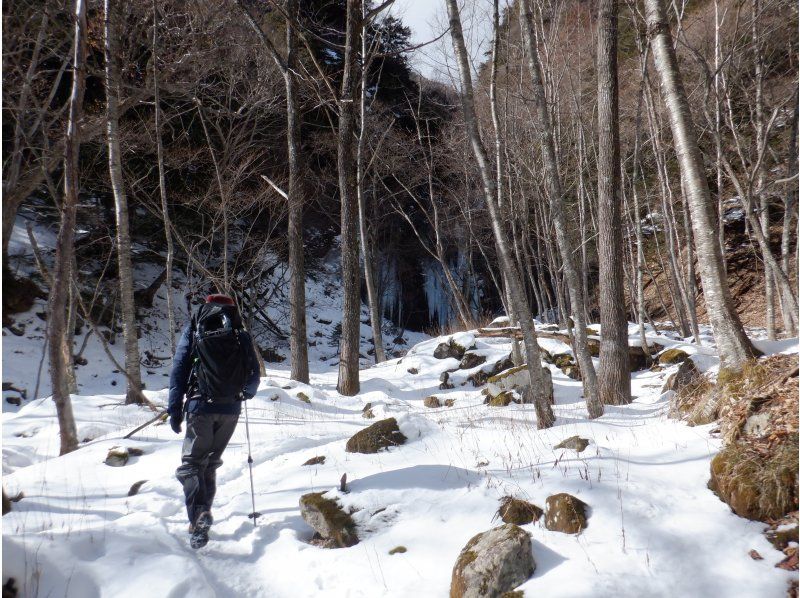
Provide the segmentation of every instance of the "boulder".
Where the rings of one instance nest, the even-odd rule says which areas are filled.
[[[501,499],[501,504],[497,514],[504,523],[511,523],[517,525],[525,525],[539,520],[543,514],[543,510],[536,505],[521,499],[518,499],[511,496],[506,496]]]
[[[4,490],[2,490],[2,515],[6,514],[12,510],[11,502],[7,495],[6,495]]]
[[[304,494],[299,501],[301,516],[317,533],[322,540],[322,546],[333,548],[343,548],[355,545],[359,541],[356,531],[356,526],[350,515],[344,511],[337,501],[326,497],[320,492]]]
[[[444,404],[445,407],[453,407],[453,406],[455,403],[455,399],[449,398],[447,399],[445,399]]]
[[[489,369],[485,367],[470,375],[467,379],[474,387],[482,386],[487,383],[488,378],[494,376],[503,371],[515,367],[510,355],[495,362],[493,366]]]
[[[395,547],[388,552],[389,555],[400,554],[406,553],[408,549],[404,546],[400,545]]]
[[[578,436],[573,436],[566,439],[557,445],[552,448],[557,449],[569,449],[574,450],[579,453],[583,452],[589,444],[589,440],[582,438]]]
[[[460,360],[464,355],[466,351],[473,347],[465,347],[456,342],[452,337],[446,342],[440,343],[435,349],[433,355],[435,358],[440,359],[454,358]]]
[[[302,466],[307,466],[320,465],[324,464],[326,460],[326,456],[316,456],[311,458],[302,464]]]
[[[108,452],[105,460],[104,461],[105,464],[113,467],[121,467],[127,464],[130,457],[130,455],[127,448],[121,447],[112,447]]]
[[[298,397],[296,398],[302,402],[310,404],[311,402],[310,398],[309,397],[306,393],[302,392],[298,392],[296,396]]]
[[[663,366],[668,365],[672,365],[684,362],[690,356],[685,351],[675,348],[671,348],[664,351],[658,355],[658,364]]]
[[[395,418],[389,418],[377,422],[366,428],[358,432],[347,441],[346,448],[346,452],[367,454],[376,453],[381,449],[404,444],[407,439],[400,431],[397,422]]]
[[[407,369],[408,374],[417,375],[419,372],[418,368],[412,367],[411,367]]]
[[[362,410],[362,417],[366,419],[372,419],[375,417],[374,413],[372,409],[372,402],[367,402],[369,403],[365,404]]]
[[[672,390],[678,392],[685,388],[693,385],[697,382],[697,378],[701,376],[701,374],[694,363],[692,359],[685,359],[681,364],[676,372],[669,376],[662,389],[662,393]]]
[[[450,598],[497,598],[528,580],[534,572],[536,566],[533,555],[530,537],[526,531],[513,524],[505,524],[474,536],[462,550],[453,569],[450,590]]]
[[[587,525],[586,504],[570,494],[563,493],[550,496],[546,500],[545,526],[548,530],[571,534],[576,534],[583,530]]]
[[[523,398],[523,402],[526,402],[526,397],[530,397],[531,391],[530,377],[526,364],[508,369],[494,376],[488,378],[488,393],[490,397],[495,397],[505,391],[516,390]],[[548,368],[543,367],[542,370],[549,393],[549,401],[551,405],[554,401],[553,396],[552,376]]]
[[[429,396],[424,399],[423,403],[425,407],[430,408],[438,408],[442,406],[442,405],[438,397],[434,396]]]
[[[466,352],[462,358],[459,365],[459,369],[471,369],[480,365],[486,362],[487,357],[471,352]]]

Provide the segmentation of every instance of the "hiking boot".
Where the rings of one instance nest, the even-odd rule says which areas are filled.
[[[193,525],[191,533],[190,544],[193,549],[198,549],[205,546],[208,542],[208,533],[213,522],[213,519],[211,515],[208,511],[203,511],[197,518]]]

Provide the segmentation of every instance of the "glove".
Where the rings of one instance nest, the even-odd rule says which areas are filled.
[[[181,426],[183,420],[181,416],[171,415],[169,419],[169,422],[172,429],[176,434],[180,434],[182,430]]]
[[[239,400],[242,401],[248,400],[252,399],[254,395],[243,391],[239,396]]]

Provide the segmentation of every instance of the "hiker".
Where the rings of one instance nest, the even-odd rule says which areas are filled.
[[[181,425],[186,413],[186,433],[182,450],[182,464],[176,469],[176,476],[183,486],[191,536],[190,543],[193,548],[200,548],[208,542],[208,532],[213,522],[210,510],[216,493],[216,471],[222,464],[221,457],[237,425],[242,401],[253,397],[259,384],[259,367],[250,335],[243,327],[241,318],[233,300],[225,295],[213,294],[208,296],[182,333],[175,355],[170,380],[168,411],[170,425],[175,433],[181,434]]]

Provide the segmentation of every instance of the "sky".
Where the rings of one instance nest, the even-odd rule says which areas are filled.
[[[396,0],[391,10],[392,14],[401,18],[412,31],[411,43],[416,44],[428,42],[443,33],[447,27],[447,17],[445,0]],[[489,47],[491,35],[491,0],[462,0],[462,23],[475,65],[481,60],[481,53]],[[443,38],[410,54],[410,60],[413,67],[428,78],[452,83],[455,73],[450,36],[445,35]]]

